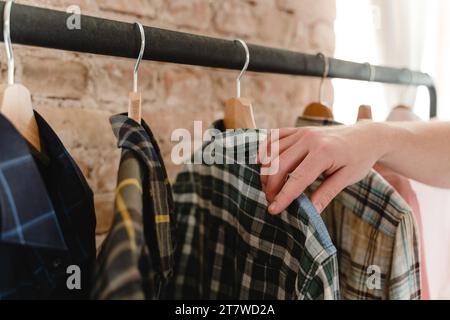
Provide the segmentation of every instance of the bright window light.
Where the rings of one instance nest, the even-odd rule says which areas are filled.
[[[375,7],[370,4],[370,0],[337,0],[337,17],[335,25],[336,39],[336,49],[335,56],[339,59],[347,60],[364,63],[369,62],[373,64],[378,64],[379,62],[375,33],[375,28],[378,13]],[[385,120],[388,111],[384,101],[383,90],[383,85],[361,81],[354,81],[335,79],[333,83],[335,91],[335,99],[333,108],[336,120],[346,124],[350,124],[355,123],[359,107],[362,104],[371,105],[375,120]]]
[[[367,62],[397,67],[408,67],[408,60],[418,56],[412,53],[424,54],[416,68],[428,73],[435,79],[438,91],[439,107],[438,114],[440,119],[450,120],[450,53],[450,0],[416,0],[413,5],[408,1],[394,3],[393,7],[400,14],[408,15],[389,26],[395,28],[405,28],[411,32],[404,37],[424,37],[424,41],[413,41],[421,38],[407,38],[410,45],[418,47],[410,49],[400,46],[396,46],[392,55],[381,56],[383,43],[378,43],[377,36],[383,12],[374,0],[337,0],[337,16],[335,24],[336,40],[336,47],[335,56],[340,59],[354,61],[363,63]],[[407,103],[404,98],[405,87],[389,85],[369,83],[362,81],[351,81],[337,79],[333,81],[335,92],[335,100],[333,108],[336,120],[346,124],[353,124],[356,120],[358,109],[361,104],[371,105],[375,121],[384,121],[393,107],[400,103]],[[430,106],[428,93],[427,89],[422,87],[417,92],[417,96],[414,106],[414,112],[422,119],[428,119]],[[420,34],[413,31],[412,27],[420,28]],[[416,50],[413,52],[397,52],[401,50]],[[406,65],[397,65],[401,60]],[[398,91],[398,96],[391,97],[393,91],[396,96]],[[396,34],[403,35],[398,29]],[[389,88],[391,94],[387,100]]]

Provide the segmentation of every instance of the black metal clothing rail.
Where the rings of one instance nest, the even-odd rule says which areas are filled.
[[[11,15],[11,38],[13,43],[48,48],[137,59],[140,48],[140,35],[137,28],[134,24],[81,15],[81,30],[68,30],[67,20],[71,14],[60,11],[17,4],[13,4]],[[147,43],[143,59],[147,60],[219,68],[241,70],[245,61],[245,53],[240,44],[233,41],[166,30],[150,27],[145,27]],[[318,56],[249,44],[251,56],[249,71],[257,72],[322,77],[324,66],[323,60]],[[428,74],[401,69],[379,66],[375,66],[374,82],[427,87],[430,95],[430,116],[434,118],[437,114],[437,94],[433,79]],[[335,59],[329,59],[330,65],[328,78],[337,78],[368,81],[370,77],[370,69],[367,65]],[[0,14],[5,4],[2,0],[0,4]],[[0,27],[3,32],[3,20]]]

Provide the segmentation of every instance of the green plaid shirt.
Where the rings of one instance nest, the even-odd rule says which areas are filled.
[[[171,190],[158,146],[149,128],[144,122],[140,125],[124,115],[118,115],[111,118],[114,132],[118,139],[118,146],[123,150],[119,170],[115,201],[115,212],[113,226],[103,246],[97,262],[95,278],[95,288],[93,294],[93,299],[158,299],[164,295],[166,287],[173,272],[174,255],[172,214],[174,209]]]
[[[250,130],[238,130],[233,132],[222,133],[214,136],[213,142],[205,144],[202,151],[206,154],[213,154],[216,159],[222,159],[224,164],[206,164],[211,162],[203,157],[203,164],[187,164],[178,176],[174,187],[179,245],[177,249],[174,283],[169,298],[188,299],[340,299],[336,250],[332,243],[324,224],[308,199],[303,195],[277,218],[267,212],[267,203],[260,181],[260,166],[254,165],[259,144],[267,135],[266,131]],[[229,160],[245,159],[245,164],[227,164]],[[223,131],[223,122],[216,122],[215,128]]]
[[[420,268],[420,256],[418,240],[418,233],[412,211],[398,193],[376,172],[372,171],[364,180],[347,188],[339,194],[322,215],[334,244],[338,250],[341,294],[344,299],[375,299],[408,300],[420,299],[421,295]],[[297,127],[332,125],[339,125],[338,123],[324,119],[298,118]],[[310,189],[307,193],[314,191],[319,185],[320,179]]]

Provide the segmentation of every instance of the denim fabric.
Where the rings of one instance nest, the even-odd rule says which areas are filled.
[[[309,217],[309,221],[316,231],[318,237],[325,251],[330,255],[334,255],[337,251],[331,239],[330,235],[324,222],[315,208],[311,202],[305,194],[302,194],[297,200],[298,203],[301,210]]]

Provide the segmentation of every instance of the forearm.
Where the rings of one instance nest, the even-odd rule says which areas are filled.
[[[444,188],[450,188],[450,122],[439,122],[419,123],[414,122],[412,123],[385,123],[377,125],[382,127],[380,134],[374,134],[375,139],[383,139],[385,149],[382,157],[379,162],[383,165],[409,178],[434,186]]]

